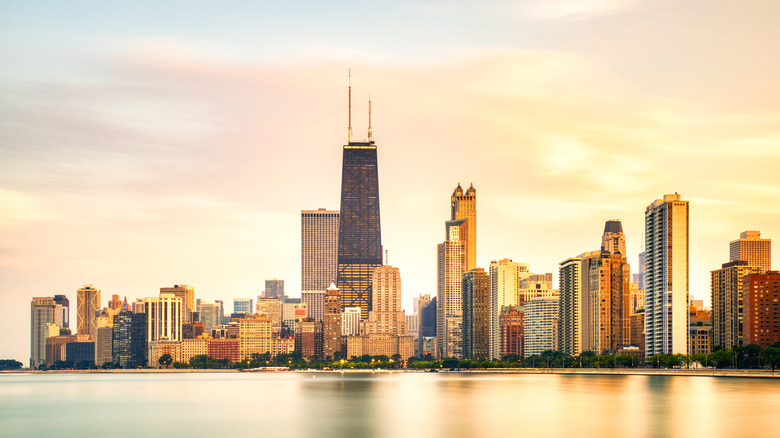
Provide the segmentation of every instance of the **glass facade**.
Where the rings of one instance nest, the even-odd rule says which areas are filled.
[[[377,267],[382,265],[382,254],[378,181],[377,152],[374,141],[362,143],[351,142],[344,146],[343,157],[341,200],[338,251],[337,286],[341,292],[342,308],[357,306],[361,308],[361,319],[367,319],[368,313],[372,308],[372,273]]]

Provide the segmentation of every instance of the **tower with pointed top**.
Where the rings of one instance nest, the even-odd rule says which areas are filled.
[[[448,228],[456,221],[464,221],[460,226],[460,240],[465,244],[465,259],[466,263],[464,271],[466,272],[477,267],[476,260],[476,200],[476,190],[472,183],[465,194],[459,182],[451,197],[451,221],[446,222]]]
[[[368,141],[362,142],[352,141],[351,115],[351,82],[349,88],[349,109],[348,142],[343,147],[343,158],[337,265],[337,287],[340,291],[342,308],[351,307],[360,307],[362,319],[368,319],[368,313],[372,308],[372,274],[377,267],[382,265],[382,253],[378,180],[377,149],[370,127]]]

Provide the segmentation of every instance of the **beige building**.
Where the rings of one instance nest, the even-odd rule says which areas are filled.
[[[160,294],[171,294],[182,299],[183,311],[183,322],[188,323],[193,322],[192,317],[192,313],[196,311],[194,292],[194,287],[189,285],[175,285],[172,287],[160,287]]]
[[[342,310],[340,292],[333,282],[326,291],[323,320],[323,357],[333,357],[336,352],[341,352]],[[376,293],[376,288],[373,292]]]
[[[191,339],[182,339],[181,344],[181,362],[185,363],[189,363],[192,358],[194,357],[207,355],[208,350],[207,346],[209,338],[206,334],[200,337]]]
[[[457,225],[449,228],[450,233],[448,240],[438,245],[437,294],[437,332],[439,352],[437,356],[442,358],[451,357],[462,357],[462,276],[465,271],[465,246],[463,242],[459,241]]]
[[[492,261],[489,267],[489,278],[490,284],[489,294],[490,298],[489,331],[489,358],[494,359],[500,359],[500,327],[499,318],[502,308],[508,306],[516,306],[523,303],[519,300],[524,297],[519,294],[520,283],[530,277],[529,264],[514,262],[510,259],[506,258],[498,261]]]
[[[183,306],[182,299],[172,294],[163,294],[158,297],[149,297],[144,299],[144,312],[147,316],[147,342],[162,340],[173,341],[180,341],[182,338]]]
[[[283,305],[280,299],[272,298],[262,298],[258,297],[256,305],[256,313],[259,315],[264,316],[270,319],[272,323],[272,328],[274,333],[280,333],[282,325],[282,309]]]
[[[410,336],[395,336],[387,334],[376,333],[362,336],[347,336],[343,338],[345,354],[347,358],[358,357],[365,355],[374,356],[383,356],[391,357],[397,354],[401,356],[402,361],[414,356],[414,338]]]
[[[97,329],[96,328],[95,347],[95,365],[99,367],[106,363],[113,363],[113,316],[110,312],[114,313],[114,309],[104,309],[96,319]]]
[[[745,231],[740,234],[740,238],[730,242],[730,261],[733,262],[739,260],[746,261],[748,266],[755,266],[767,271],[771,269],[771,239],[762,239],[760,236],[760,231]]]
[[[360,321],[361,311],[359,307],[344,307],[342,313],[342,336],[360,335]]]
[[[31,302],[31,347],[30,368],[36,368],[46,362],[46,340],[49,333],[47,326],[55,323],[56,314],[56,306],[54,301],[54,297],[34,297]],[[54,325],[57,327],[57,336],[59,333],[59,326]]]
[[[276,337],[272,338],[272,357],[276,357],[277,355],[282,353],[289,354],[295,351],[295,340],[294,336],[290,336],[283,338],[278,338]]]
[[[460,228],[461,231],[459,240],[464,243],[465,261],[464,272],[468,271],[477,267],[476,259],[477,227],[476,191],[472,183],[465,195],[459,183],[451,197],[451,221],[464,221]]]
[[[148,343],[148,366],[152,368],[160,368],[159,360],[163,355],[168,354],[171,356],[173,362],[182,362],[182,345],[180,341],[160,340],[156,340]]]
[[[257,315],[240,319],[238,324],[239,328],[238,337],[240,342],[239,347],[239,355],[241,360],[251,358],[252,354],[257,354],[270,353],[272,349],[271,341],[272,337],[272,324],[271,320],[264,316]]]
[[[318,322],[322,322],[325,310],[325,290],[303,290],[301,293],[301,302],[306,304],[307,312],[307,316]]]
[[[721,269],[711,271],[711,295],[712,311],[711,315],[712,323],[711,339],[714,345],[729,349],[742,345],[743,341],[743,277],[752,274],[759,274],[763,272],[761,267],[748,265],[748,261],[738,260],[723,264]]]
[[[397,336],[406,335],[406,322],[405,315],[401,307],[401,281],[400,272],[397,267],[387,265],[376,268],[372,276],[372,298],[373,308],[369,313],[368,318],[365,322],[365,334],[383,333]]]
[[[96,312],[101,309],[101,291],[91,285],[85,285],[77,290],[77,333],[89,335],[95,338],[96,332]]]
[[[340,212],[321,208],[317,210],[301,210],[301,289],[305,291],[313,290],[324,291],[331,283],[336,281],[337,267],[338,243]]]

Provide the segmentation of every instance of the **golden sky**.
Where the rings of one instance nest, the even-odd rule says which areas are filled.
[[[366,136],[368,94],[372,96],[374,137],[378,143],[383,242],[392,264],[401,269],[405,307],[410,310],[412,295],[435,292],[435,252],[449,214],[449,196],[457,183],[476,186],[478,197],[478,264],[486,268],[491,260],[505,258],[530,263],[533,272],[556,272],[558,261],[598,247],[605,220],[622,219],[633,272],[642,234],[645,207],[663,194],[677,192],[690,202],[690,293],[709,303],[709,272],[728,260],[728,242],[747,229],[760,229],[763,237],[780,238],[780,35],[776,23],[780,10],[778,2],[579,0],[513,2],[413,2],[388,5],[228,2],[216,7],[207,2],[137,2],[125,7],[100,3],[3,3],[0,8],[0,168],[0,356],[28,362],[30,298],[67,293],[75,310],[75,289],[92,282],[108,300],[113,293],[133,299],[157,294],[160,286],[193,284],[198,298],[223,299],[231,309],[233,297],[257,297],[268,278],[284,278],[290,296],[300,293],[300,209],[339,208],[341,147],[346,140],[347,69],[352,69],[353,126],[357,140]]]

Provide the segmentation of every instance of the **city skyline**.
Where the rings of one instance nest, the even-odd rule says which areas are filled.
[[[223,10],[211,16],[216,26],[196,34],[202,15],[196,11],[180,14],[180,25],[153,20],[140,27],[130,21],[149,6],[137,6],[126,19],[108,5],[96,6],[82,17],[59,4],[34,12],[29,5],[3,5],[4,94],[0,103],[7,122],[0,127],[0,199],[1,357],[26,359],[30,340],[11,337],[15,327],[29,327],[29,299],[64,294],[70,299],[75,326],[76,289],[91,283],[106,296],[151,297],[164,285],[193,284],[197,298],[223,301],[260,295],[264,279],[283,278],[290,296],[300,294],[300,210],[312,208],[339,209],[340,151],[346,140],[346,70],[353,68],[355,135],[359,142],[367,128],[368,92],[372,97],[382,199],[382,242],[404,279],[403,307],[410,312],[412,296],[436,292],[436,244],[441,243],[441,220],[449,215],[446,195],[457,181],[480,188],[478,267],[487,269],[491,260],[507,258],[530,265],[532,272],[557,272],[558,262],[598,245],[605,220],[621,219],[632,273],[636,273],[645,206],[665,194],[679,192],[690,204],[690,295],[709,304],[709,275],[728,259],[728,244],[746,230],[760,230],[767,239],[780,237],[778,164],[780,51],[773,21],[779,6],[768,2],[747,8],[715,2],[702,17],[695,2],[661,6],[643,2],[560,2],[528,2],[515,9],[502,4],[449,9],[425,4],[355,9],[352,18],[327,23],[334,13],[304,20],[311,25],[299,38],[275,25],[261,31],[262,11],[239,3],[251,23]],[[371,16],[391,15],[371,36],[361,30]],[[279,6],[269,14],[293,22],[293,7]],[[403,23],[417,31],[391,39]],[[162,5],[161,18],[177,11]],[[224,31],[233,19],[237,35]],[[462,33],[449,32],[458,23],[465,27]],[[692,32],[685,18],[697,17]],[[281,40],[278,48],[261,42]]]

